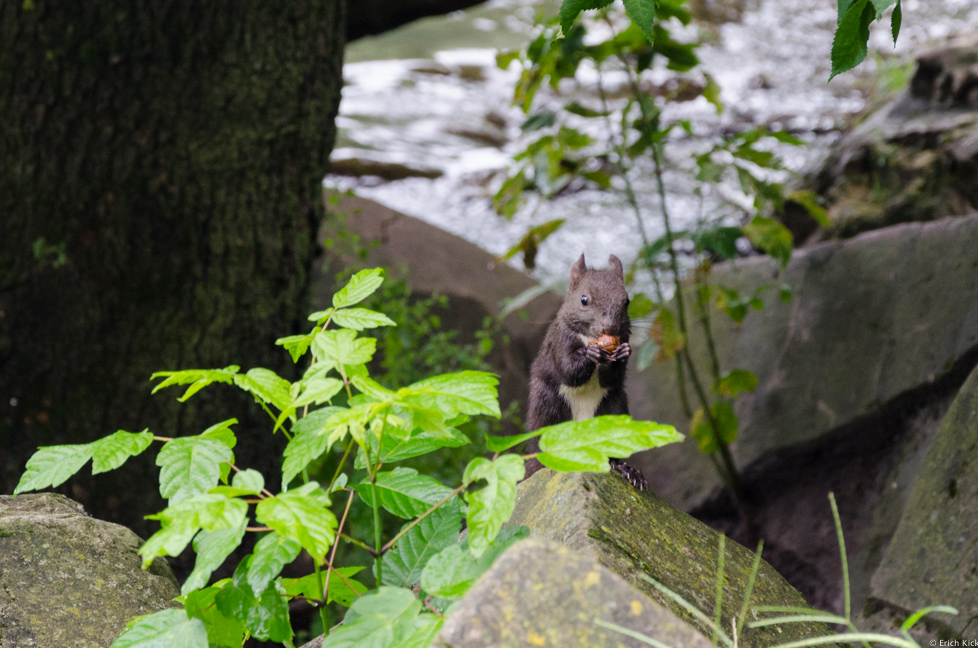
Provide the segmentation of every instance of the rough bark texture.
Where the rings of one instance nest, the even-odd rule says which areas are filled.
[[[346,35],[349,41],[365,36],[378,34],[423,17],[444,14],[468,8],[482,3],[487,0],[357,0],[351,6],[347,19]]]
[[[292,332],[302,319],[321,203],[321,180],[334,139],[340,85],[345,17],[343,0],[311,0],[289,3],[176,0],[135,4],[122,0],[77,3],[7,0],[0,3],[0,199],[0,448],[0,492],[12,492],[30,454],[40,445],[87,442],[119,429],[149,429],[160,435],[197,434],[207,426],[233,416],[240,418],[238,456],[240,463],[260,462],[271,439],[265,415],[227,386],[211,387],[180,407],[173,389],[150,398],[150,373],[162,369],[265,366],[288,372],[288,356],[272,346],[276,337]],[[145,536],[141,517],[159,505],[151,456],[119,474],[72,480],[69,492],[97,517],[128,523]]]

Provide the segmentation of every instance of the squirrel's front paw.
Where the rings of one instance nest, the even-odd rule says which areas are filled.
[[[648,489],[648,484],[644,476],[640,470],[631,466],[621,459],[611,458],[609,460],[612,469],[618,472],[635,488],[641,491]]]
[[[614,361],[620,360],[629,357],[630,353],[630,347],[627,342],[619,345],[610,355],[611,360]]]
[[[604,348],[597,344],[587,344],[586,354],[589,359],[597,364],[602,365],[609,364],[612,360],[612,356]]]

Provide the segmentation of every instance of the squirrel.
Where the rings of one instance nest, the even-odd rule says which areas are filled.
[[[628,343],[631,325],[628,310],[629,299],[625,288],[623,266],[618,257],[610,255],[608,269],[587,268],[583,254],[570,270],[570,288],[554,322],[550,325],[538,354],[531,365],[527,431],[572,420],[581,421],[600,415],[628,415],[628,404],[624,386],[627,361],[631,351]],[[623,460],[612,458],[610,464],[640,491],[648,485],[640,471],[627,465]],[[527,477],[543,466],[535,459],[527,463]],[[538,452],[538,439],[534,438],[528,445],[527,452]]]

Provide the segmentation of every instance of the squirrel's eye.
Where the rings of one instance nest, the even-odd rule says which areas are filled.
[[[581,300],[582,307],[583,306],[588,306],[589,302],[589,299],[587,295],[582,295]]]

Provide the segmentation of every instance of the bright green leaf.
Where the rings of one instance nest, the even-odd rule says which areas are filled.
[[[791,232],[783,225],[775,220],[757,215],[744,228],[744,234],[756,245],[768,254],[779,261],[784,268],[790,259],[793,248],[793,238]],[[859,0],[863,3],[867,0]]]
[[[725,373],[721,378],[717,386],[717,390],[721,395],[733,398],[743,392],[753,392],[756,388],[758,383],[758,379],[756,375],[749,371],[740,369],[734,369]]]
[[[337,521],[333,513],[328,509],[329,501],[328,495],[318,488],[317,482],[310,482],[299,488],[261,501],[256,508],[256,516],[259,522],[272,528],[283,536],[295,539],[307,550],[314,559],[322,561],[335,539],[335,532]]]
[[[481,556],[477,557],[468,549],[468,541],[452,545],[441,551],[430,560],[422,572],[421,584],[424,591],[435,596],[451,599],[461,597],[488,568],[502,552],[517,541],[529,537],[529,528],[522,526],[504,528]]]
[[[453,491],[433,478],[421,475],[413,468],[398,467],[392,471],[379,473],[376,478],[376,483],[372,484],[367,480],[353,487],[369,507],[373,505],[375,491],[380,505],[394,515],[407,519],[415,518],[424,513],[435,504],[446,498]]]
[[[290,354],[294,362],[297,362],[308,350],[313,341],[318,330],[314,329],[311,333],[304,335],[297,335],[285,337],[276,340],[275,344],[284,347]]]
[[[246,469],[235,474],[232,482],[232,486],[245,492],[255,494],[260,494],[264,488],[264,477],[257,471],[253,469]]]
[[[404,587],[411,587],[420,582],[422,570],[431,558],[445,548],[457,542],[461,527],[462,516],[458,499],[454,498],[417,523],[383,556],[382,565],[383,584]]]
[[[609,457],[625,458],[636,452],[680,441],[684,438],[671,426],[643,421],[635,421],[626,415],[613,416],[601,416],[583,421],[570,421],[545,428],[539,443],[541,452],[537,458],[545,466],[562,471],[577,471],[606,472],[611,469],[608,461]]]
[[[234,383],[240,388],[250,393],[258,400],[267,404],[271,404],[280,410],[288,408],[292,400],[290,394],[291,383],[280,377],[272,371],[264,368],[253,368],[244,375],[240,374],[234,375]]]
[[[384,270],[380,268],[359,271],[350,279],[346,286],[334,295],[332,301],[334,308],[345,308],[361,301],[374,292],[384,281]]]
[[[181,588],[181,594],[185,596],[192,591],[206,586],[213,571],[220,567],[228,556],[239,546],[245,533],[245,524],[239,527],[199,532],[192,542],[197,555],[194,568]]]
[[[192,592],[184,597],[184,604],[188,616],[202,620],[207,628],[207,637],[210,648],[240,648],[244,641],[247,629],[242,621],[223,615],[215,604],[215,597],[223,588],[219,586],[213,586],[205,589]]]
[[[437,410],[449,417],[459,414],[471,415],[486,414],[497,418],[501,416],[499,408],[497,390],[498,379],[493,374],[475,371],[464,371],[456,373],[444,374],[420,381],[398,391],[397,396],[401,399],[429,409]]]
[[[415,620],[422,608],[422,603],[408,589],[383,586],[362,596],[352,603],[348,616],[355,619],[338,627],[325,637],[321,648],[392,648],[410,636],[415,628]]]
[[[486,435],[485,439],[487,450],[496,453],[501,453],[523,442],[540,435],[541,431],[534,431],[518,435],[506,436],[496,436]]]
[[[388,434],[384,434],[380,452],[378,452],[377,438],[373,435],[367,438],[371,457],[387,465],[425,454],[443,447],[460,447],[472,442],[456,428],[448,428],[449,433],[447,437],[440,432],[432,432],[424,430],[415,430],[406,438]],[[358,453],[355,460],[355,469],[366,469],[365,453]]]
[[[822,227],[831,228],[832,223],[827,214],[826,210],[819,204],[817,194],[809,190],[802,191],[800,190],[789,193],[785,198],[794,202],[806,210],[811,217]]]
[[[486,480],[486,486],[465,492],[465,498],[469,505],[467,515],[467,525],[469,529],[469,546],[474,556],[478,557],[488,548],[489,544],[497,535],[502,526],[511,516],[516,501],[516,485],[525,476],[524,461],[519,455],[507,454],[498,457],[492,461],[481,457],[472,460],[465,470],[462,481],[467,485],[482,480]]]
[[[374,311],[362,308],[350,308],[335,311],[332,321],[338,325],[346,328],[361,331],[367,329],[385,326],[396,326],[395,322],[385,315]]]
[[[160,494],[173,504],[195,495],[206,492],[217,484],[220,477],[220,464],[232,460],[232,451],[225,443],[217,439],[198,436],[176,438],[165,443],[157,456],[156,464],[161,467],[160,480]]]
[[[162,377],[167,377],[152,390],[153,394],[168,386],[189,384],[190,386],[178,400],[183,403],[202,388],[215,382],[231,384],[240,367],[232,365],[220,370],[198,370],[164,371],[152,374],[151,379]]]
[[[356,598],[367,591],[367,587],[351,577],[364,569],[362,566],[336,568],[329,580],[327,598],[327,602],[335,602],[345,607],[349,607]],[[315,600],[322,600],[322,593],[320,589],[320,583],[326,583],[326,570],[319,574],[313,573],[298,579],[282,579],[287,594],[292,597],[301,596]],[[337,573],[344,577],[338,578]]]
[[[190,618],[184,609],[167,609],[147,616],[137,617],[128,623],[124,632],[112,644],[110,648],[208,648],[207,633],[203,622],[197,618]]]
[[[215,602],[220,612],[229,617],[238,619],[244,622],[248,629],[255,638],[264,641],[284,642],[290,640],[293,635],[289,618],[288,604],[286,594],[279,581],[269,583],[268,587],[258,597],[254,596],[245,580],[247,571],[242,562],[235,572],[232,583],[225,585],[215,598]]]
[[[146,430],[139,433],[131,433],[121,430],[111,435],[93,443],[93,460],[92,473],[97,474],[118,468],[130,457],[138,455],[151,445],[154,436]]]
[[[285,537],[274,531],[263,536],[256,544],[248,566],[247,577],[247,582],[255,596],[259,596],[280,573],[283,567],[293,561],[299,554],[301,547],[298,541],[292,538]]]
[[[582,11],[598,9],[602,8],[611,4],[612,0],[564,0],[560,7],[559,16],[559,21],[563,32],[565,36],[570,34],[572,25]]]
[[[623,0],[626,11],[630,17],[641,29],[650,43],[655,44],[655,32],[654,28],[656,11],[658,7],[658,0]]]
[[[348,329],[320,331],[315,338],[313,344],[314,354],[318,360],[324,362],[326,368],[364,364],[371,360],[376,350],[376,340],[372,338],[358,338],[355,331]]]
[[[91,457],[94,450],[94,443],[89,444],[50,446],[39,448],[27,463],[26,469],[14,491],[15,495],[26,491],[43,489],[60,485],[80,470]]]

